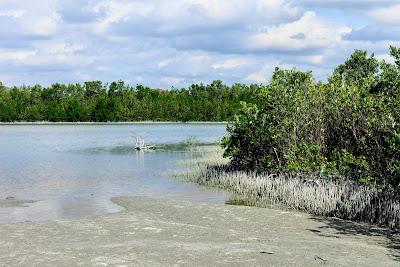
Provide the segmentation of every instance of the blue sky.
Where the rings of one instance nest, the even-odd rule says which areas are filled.
[[[192,83],[209,82],[218,78],[229,84],[236,82],[247,83],[260,83],[268,81],[274,68],[278,66],[284,68],[296,67],[303,70],[312,70],[317,79],[325,80],[336,65],[340,63],[355,49],[364,49],[375,53],[378,58],[388,60],[388,45],[400,45],[400,1],[372,0],[198,0],[6,0],[0,0],[0,81],[9,86],[36,83],[47,85],[57,82],[74,83],[89,80],[101,80],[105,82],[124,80],[134,85],[138,83],[160,88],[181,87]]]

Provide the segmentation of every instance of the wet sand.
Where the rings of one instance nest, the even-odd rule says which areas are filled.
[[[33,203],[36,201],[26,200],[20,200],[13,197],[8,197],[4,199],[0,199],[0,208],[18,207],[26,207],[28,203]]]
[[[389,231],[368,225],[339,220],[314,217],[307,214],[296,212],[238,206],[190,203],[137,197],[138,198],[119,198],[112,200],[125,208],[123,212],[67,221],[35,223],[23,223],[0,225],[0,266],[194,266],[386,266],[400,266],[400,258],[398,254],[400,243],[398,236]]]

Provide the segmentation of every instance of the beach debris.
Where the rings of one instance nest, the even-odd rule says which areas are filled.
[[[144,150],[148,150],[154,148],[154,146],[146,146],[145,143],[144,139],[142,137],[138,136],[136,136],[136,140],[135,149],[139,151]]]
[[[20,200],[15,197],[11,196],[9,196],[3,199],[0,199],[0,208],[9,207],[27,207],[27,203],[28,204],[36,202],[32,200]]]
[[[317,255],[315,255],[314,260],[318,261],[318,260],[323,262],[324,263],[328,262],[326,261],[328,260],[324,259]]]
[[[273,255],[274,253],[274,252],[260,251],[260,254],[264,254]]]

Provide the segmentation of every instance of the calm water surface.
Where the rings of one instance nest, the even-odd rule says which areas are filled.
[[[139,125],[78,125],[0,126],[0,200],[11,196],[18,199],[38,201],[23,207],[14,207],[0,208],[0,223],[75,218],[79,217],[120,211],[121,207],[111,203],[110,198],[118,196],[144,196],[201,202],[223,203],[229,197],[222,193],[203,188],[173,179],[172,174],[181,168],[178,161],[191,156],[189,152],[175,151],[136,152],[133,148],[136,135],[143,136],[148,144],[179,144],[191,137],[196,137],[199,142],[208,143],[217,142],[225,133],[225,125],[205,124],[141,124]]]

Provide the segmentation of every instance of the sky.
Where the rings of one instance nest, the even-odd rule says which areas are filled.
[[[341,63],[357,48],[374,52],[377,58],[389,61],[388,50],[390,45],[400,46],[400,0],[209,0],[0,0],[0,81],[9,86],[41,84],[45,86],[58,82],[67,83],[79,83],[90,80],[100,80],[104,82],[123,80],[133,85],[140,84],[160,88],[183,87],[193,83],[207,83],[218,79],[228,84],[237,83],[263,83],[269,80],[275,67],[312,70],[317,80],[326,80],[336,66]]]

